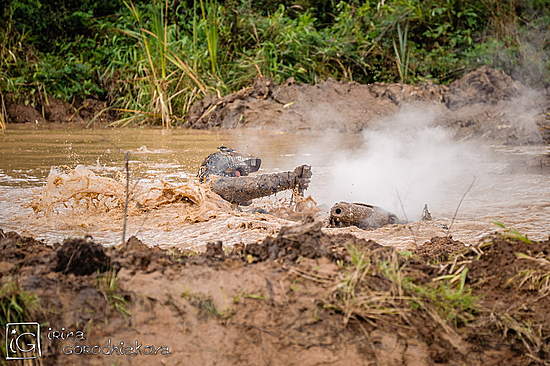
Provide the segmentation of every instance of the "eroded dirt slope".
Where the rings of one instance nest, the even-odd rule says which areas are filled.
[[[260,79],[252,86],[222,98],[209,97],[194,104],[185,127],[204,129],[215,128],[257,127],[290,130],[316,130],[335,129],[341,131],[359,131],[397,112],[402,105],[419,104],[424,108],[429,109],[436,115],[435,123],[453,128],[459,138],[482,136],[488,139],[510,144],[537,143],[550,140],[549,100],[547,92],[531,90],[501,71],[483,67],[469,73],[448,86],[427,83],[418,85],[374,83],[368,85],[330,80],[314,85],[297,84],[291,80],[282,85],[275,85],[268,80]]]
[[[231,252],[225,251],[221,242],[208,244],[205,254],[171,251],[148,247],[133,237],[121,248],[104,249],[87,239],[72,239],[52,247],[14,233],[0,232],[2,302],[9,298],[22,302],[21,293],[36,295],[40,306],[25,306],[25,316],[51,327],[85,330],[86,340],[43,341],[44,358],[40,361],[46,365],[96,364],[134,364],[146,361],[156,364],[223,365],[428,365],[433,364],[456,365],[546,365],[550,354],[550,242],[531,242],[515,233],[489,237],[470,249],[450,238],[434,238],[416,251],[402,252],[348,235],[328,235],[322,232],[320,223],[308,219],[302,224],[284,228],[276,235],[256,244],[235,246]],[[89,356],[63,355],[64,346],[104,344],[108,340],[168,346],[171,355]]]

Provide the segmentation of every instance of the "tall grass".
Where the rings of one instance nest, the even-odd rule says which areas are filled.
[[[8,0],[0,8],[0,87],[11,100],[39,107],[49,94],[76,104],[87,98],[105,99],[120,112],[121,119],[113,124],[119,126],[134,124],[159,124],[167,128],[184,121],[193,102],[209,94],[222,95],[250,85],[256,77],[266,77],[280,83],[291,77],[299,82],[312,83],[329,78],[362,82],[413,82],[420,81],[449,82],[482,63],[498,66],[509,72],[519,65],[526,65],[532,80],[547,83],[550,77],[544,31],[548,27],[550,16],[544,1],[529,2],[530,6],[520,6],[517,0],[505,4],[496,0],[431,0],[421,1],[411,0],[348,2],[303,0],[302,6],[286,7],[288,0],[267,2],[203,0],[186,1],[166,0],[141,1],[115,0],[109,5],[102,0],[66,3],[62,10],[54,0],[35,2]],[[101,16],[95,13],[105,7],[111,9]],[[529,42],[522,41],[522,33],[530,34]]]
[[[3,94],[0,91],[0,131],[5,131],[7,127],[6,124],[6,120],[7,112],[5,106]]]
[[[402,30],[400,24],[397,24],[397,31],[399,47],[396,44],[395,40],[393,40],[393,47],[396,59],[396,63],[399,76],[402,83],[408,82],[409,60],[409,55],[410,51],[408,45],[408,24],[406,24],[404,30]]]
[[[221,6],[212,0],[200,0],[200,4],[203,20],[205,23],[207,44],[211,67],[211,71],[213,75],[218,75],[218,63],[219,35],[218,31],[220,24],[219,20],[220,18],[220,12]]]
[[[138,52],[132,55],[133,61],[137,66],[134,70],[133,80],[135,84],[131,97],[126,100],[123,107],[116,109],[127,116],[114,122],[114,126],[125,126],[130,124],[154,122],[159,119],[163,127],[170,128],[182,115],[186,114],[192,103],[200,94],[206,94],[207,88],[196,72],[183,58],[183,48],[180,40],[176,39],[176,26],[167,22],[169,8],[167,0],[163,3],[157,3],[144,11],[136,6],[133,2],[125,2],[126,6],[130,11],[138,27],[137,30],[126,28],[119,31],[137,40]],[[179,111],[175,111],[176,99],[184,106]]]

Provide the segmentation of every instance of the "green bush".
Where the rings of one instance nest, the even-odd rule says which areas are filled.
[[[209,93],[226,94],[250,84],[259,74],[280,82],[292,77],[300,82],[311,83],[328,78],[363,82],[430,81],[448,83],[477,66],[485,64],[500,68],[521,80],[536,85],[548,85],[550,71],[547,29],[550,23],[550,0],[386,0],[344,1],[280,0],[276,1],[226,0],[111,1],[103,0],[6,0],[0,6],[0,87],[17,99],[35,103],[48,94],[69,101],[77,101],[89,97],[105,99],[114,107],[142,111],[141,121],[155,123],[168,117],[158,118],[158,104],[169,103],[171,118],[179,122],[193,101]],[[136,112],[125,112],[127,117]]]

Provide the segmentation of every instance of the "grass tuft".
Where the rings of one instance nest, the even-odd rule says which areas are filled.
[[[466,283],[467,267],[455,273],[439,277],[432,282],[422,283],[415,279],[419,274],[407,266],[407,261],[395,251],[377,259],[375,251],[367,252],[351,247],[347,249],[351,259],[349,265],[345,267],[345,274],[333,290],[330,308],[336,309],[344,313],[345,324],[353,316],[369,321],[373,321],[397,315],[407,322],[410,310],[421,310],[450,330],[449,324],[456,327],[463,325],[474,319],[478,309],[477,304],[478,300],[471,292]]]
[[[98,276],[97,281],[98,288],[105,298],[107,302],[112,308],[120,313],[125,316],[130,317],[131,315],[127,308],[127,302],[126,298],[122,294],[118,283],[118,279],[114,270],[111,270],[102,275]]]
[[[7,281],[0,286],[0,323],[3,326],[8,323],[19,323],[33,321],[33,315],[38,311],[39,305],[39,300],[36,295],[23,290],[19,286],[17,282],[11,281]],[[0,352],[3,360],[7,356],[6,342],[1,342],[0,347]]]
[[[533,241],[528,238],[527,235],[523,234],[518,231],[514,229],[508,228],[504,223],[496,221],[497,222],[493,222],[493,224],[503,229],[504,229],[503,235],[506,237],[514,239],[519,240],[527,244],[533,244]]]

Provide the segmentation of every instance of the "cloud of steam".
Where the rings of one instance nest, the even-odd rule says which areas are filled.
[[[432,107],[409,107],[401,108],[398,113],[370,128],[363,133],[363,146],[355,151],[336,153],[321,187],[316,187],[314,196],[322,203],[331,205],[339,201],[360,202],[378,205],[402,217],[404,213],[409,220],[419,219],[424,204],[428,204],[431,209],[442,209],[449,213],[449,207],[444,207],[448,199],[449,186],[468,187],[474,175],[480,174],[480,164],[482,154],[475,143],[454,141],[451,132],[441,127],[434,126],[433,122],[440,112]]]

